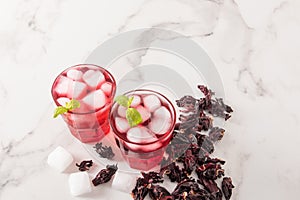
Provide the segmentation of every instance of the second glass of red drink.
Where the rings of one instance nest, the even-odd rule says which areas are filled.
[[[126,107],[114,103],[110,116],[110,120],[112,129],[113,130],[116,142],[124,158],[128,163],[131,168],[147,171],[157,166],[162,160],[165,149],[172,138],[172,134],[176,120],[176,114],[175,109],[171,102],[166,97],[159,93],[151,90],[134,90],[123,95],[133,98],[131,103],[131,107],[136,109],[140,114],[142,118],[142,122],[138,126],[130,127],[130,126],[126,118]]]

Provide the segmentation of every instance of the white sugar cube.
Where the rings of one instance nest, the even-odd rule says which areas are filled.
[[[88,173],[85,171],[83,172],[78,172],[70,174],[68,182],[69,182],[69,187],[71,195],[76,196],[82,195],[83,194],[88,193],[92,191],[91,185]]]
[[[63,172],[73,161],[73,156],[66,150],[63,147],[59,146],[57,148],[48,155],[48,157],[47,161],[48,165],[52,167],[60,172]]]
[[[136,177],[132,175],[127,174],[120,172],[117,171],[114,177],[112,184],[112,188],[121,191],[126,192],[130,191],[134,188],[136,181]]]

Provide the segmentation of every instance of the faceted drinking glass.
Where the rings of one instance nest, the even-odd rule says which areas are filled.
[[[124,94],[129,97],[134,97],[131,106],[132,107],[137,109],[141,115],[143,120],[142,123],[134,127],[130,127],[126,118],[126,108],[114,103],[112,109],[110,116],[110,123],[115,137],[116,143],[125,159],[131,168],[147,171],[159,165],[162,160],[166,147],[172,138],[172,134],[176,120],[176,114],[175,109],[171,102],[163,95],[155,91],[143,89],[131,91]]]
[[[60,73],[55,80],[52,86],[51,92],[54,101],[57,106],[65,106],[65,103],[73,99],[80,101],[80,107],[61,115],[67,124],[72,135],[84,143],[93,142],[98,142],[110,131],[110,127],[108,119],[116,89],[116,84],[114,78],[108,71],[101,67],[90,64],[81,64],[69,68]]]

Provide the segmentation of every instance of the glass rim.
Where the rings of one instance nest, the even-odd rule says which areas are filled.
[[[162,97],[163,99],[167,101],[171,108],[171,116],[173,111],[173,122],[172,122],[170,127],[166,132],[166,133],[169,132],[169,134],[165,134],[161,137],[160,137],[156,140],[151,142],[143,143],[132,142],[128,140],[126,140],[126,142],[132,144],[141,146],[145,146],[147,145],[156,143],[161,141],[170,136],[172,133],[175,127],[176,123],[176,110],[172,102],[164,95],[156,91],[148,89],[134,89],[136,90],[131,90],[124,93],[123,95],[132,94],[137,91],[138,92],[148,92],[157,94],[157,95]],[[110,124],[113,132],[118,138],[124,140],[123,137],[120,137],[121,134],[117,134],[119,133],[116,129],[112,122],[111,123],[113,115],[112,117],[113,112],[110,112],[109,119]],[[114,102],[111,108],[112,111],[113,109],[113,107],[116,106],[116,102]]]
[[[84,63],[86,64],[81,63],[83,64],[79,64],[71,66],[65,69],[59,73],[53,82],[51,88],[51,94],[54,101],[57,107],[58,106],[62,106],[57,102],[57,98],[56,100],[53,95],[54,93],[54,82],[55,84],[58,78],[59,78],[61,74],[73,68],[82,66],[86,65],[89,66],[93,66],[99,68],[107,73],[112,80],[113,86],[113,92],[112,90],[111,96],[114,96],[116,92],[116,83],[115,79],[111,73],[106,69],[98,65],[94,64],[90,64]],[[67,113],[72,114],[80,115],[91,114],[99,111],[108,106],[109,105],[105,104],[106,105],[96,110],[91,111],[87,112],[77,112],[67,111]],[[112,104],[112,102],[111,102],[109,106],[113,105]]]

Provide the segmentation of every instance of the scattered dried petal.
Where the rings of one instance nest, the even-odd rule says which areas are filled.
[[[89,170],[92,165],[93,165],[93,161],[91,160],[87,161],[83,161],[79,164],[76,163],[76,166],[79,167],[80,172],[81,171],[85,171]]]
[[[168,190],[161,186],[157,185],[151,185],[151,188],[149,190],[149,195],[152,200],[172,200],[172,197]]]
[[[223,138],[225,130],[221,128],[217,127],[213,127],[209,132],[209,134],[208,134],[210,139],[214,142],[221,140]]]
[[[224,177],[222,183],[222,190],[226,200],[229,200],[232,194],[232,189],[234,188],[234,184],[233,186],[232,181],[230,177]]]
[[[106,169],[102,169],[96,176],[92,181],[93,185],[96,186],[100,184],[106,183],[107,182],[111,180],[111,179],[118,169],[117,165],[108,165],[107,164]]]
[[[148,184],[146,180],[145,182],[145,179],[140,177],[140,178],[137,179],[135,187],[132,191],[131,196],[132,196],[134,200],[143,200],[145,198],[149,191],[148,186],[147,188]]]
[[[150,184],[151,183],[161,183],[163,182],[163,178],[160,173],[155,172],[151,172],[147,173],[142,172],[142,176],[144,177],[144,181]]]
[[[180,182],[186,179],[188,179],[187,173],[186,173],[180,169],[178,165],[177,166],[175,162],[174,162],[169,165],[161,169],[161,173],[162,175],[166,174],[169,178],[171,182],[175,182],[175,181],[179,183]]]

